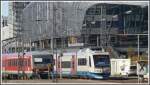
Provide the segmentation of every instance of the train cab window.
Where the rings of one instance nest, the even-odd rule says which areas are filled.
[[[87,63],[86,58],[79,58],[78,61],[78,65],[86,65]]]
[[[109,66],[110,62],[109,55],[93,55],[94,63],[95,67],[108,66]]]
[[[42,64],[43,62],[43,58],[34,58],[34,64]]]
[[[45,58],[43,60],[44,63],[48,63],[52,62],[51,59]]]

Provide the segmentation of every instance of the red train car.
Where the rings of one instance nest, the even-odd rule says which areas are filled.
[[[49,64],[53,63],[53,58],[52,54],[46,51],[36,51],[32,52],[28,52],[24,53],[24,57],[23,54],[20,54],[21,57],[17,57],[19,56],[18,53],[2,54],[2,74],[6,76],[6,75],[9,76],[18,76],[18,72],[22,71],[20,72],[23,72],[24,71],[30,79],[30,77],[31,77],[33,73],[33,69],[38,69],[39,71],[39,72],[43,73],[47,73],[48,71],[47,64]]]

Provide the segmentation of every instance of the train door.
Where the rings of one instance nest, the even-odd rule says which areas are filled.
[[[77,56],[73,55],[72,54],[71,65],[71,74],[74,75],[76,74],[77,70]]]

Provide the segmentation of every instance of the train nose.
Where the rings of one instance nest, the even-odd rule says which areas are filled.
[[[46,71],[47,72],[48,71],[48,67],[44,65],[36,65],[33,67],[39,71],[39,72],[43,72]]]
[[[94,73],[90,73],[87,75],[91,78],[96,79],[103,79],[103,76],[99,76],[99,75]]]
[[[103,67],[103,72],[106,73],[110,73],[110,68],[109,67],[105,67],[104,69]]]
[[[95,69],[95,72],[98,73],[102,73],[103,71],[103,69],[101,68],[97,69]]]
[[[47,68],[47,65],[45,64],[36,64],[35,63],[34,68]]]

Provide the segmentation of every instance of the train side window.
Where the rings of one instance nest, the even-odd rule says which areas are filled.
[[[22,65],[23,64],[22,60],[19,60],[18,58],[18,65]]]
[[[11,60],[11,65],[14,66],[14,59]]]
[[[18,66],[18,59],[16,59],[16,66]]]
[[[17,60],[15,58],[14,61],[14,65],[17,66],[17,62],[16,64]]]
[[[12,66],[12,60],[10,58],[9,63],[10,61],[10,66]]]
[[[8,60],[8,66],[10,66],[10,60]]]
[[[11,62],[11,66],[13,66],[13,59],[11,59],[10,62]]]
[[[18,59],[16,59],[16,66],[18,66]]]
[[[9,60],[7,60],[7,66],[9,66]]]
[[[10,66],[12,66],[12,60],[10,58],[9,63],[10,61]]]
[[[26,58],[24,62],[26,63],[24,63],[26,67],[28,64],[28,62]]]
[[[86,58],[82,58],[78,59],[78,65],[86,65],[87,63]]]
[[[8,60],[5,60],[5,65],[7,68],[8,64]]]
[[[11,65],[14,66],[14,59],[11,60]]]
[[[2,65],[2,67],[5,67],[6,66],[6,62],[3,62]]]
[[[16,66],[16,59],[14,59],[14,66]]]
[[[62,64],[62,68],[71,68],[71,64],[70,61],[63,61]]]
[[[23,65],[24,66],[28,65],[27,64],[27,62],[25,58]]]
[[[17,66],[15,64],[15,59],[11,60],[13,61],[13,66]]]
[[[9,58],[8,62],[8,66],[11,66],[11,62]]]
[[[91,68],[91,59],[89,55],[89,65]]]
[[[18,66],[16,64],[16,59],[14,59],[14,66]]]
[[[15,61],[15,59],[13,59],[13,66],[16,66]]]
[[[28,61],[28,66],[30,66],[30,62],[31,63],[29,58]]]

